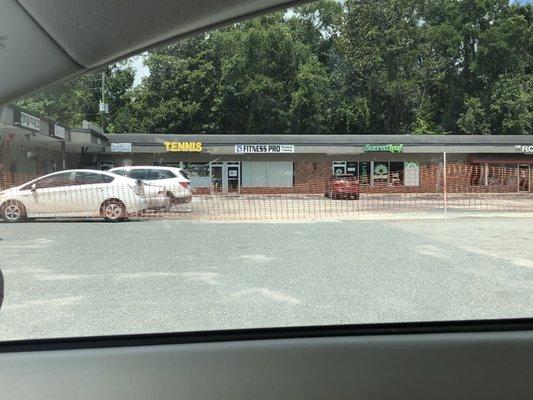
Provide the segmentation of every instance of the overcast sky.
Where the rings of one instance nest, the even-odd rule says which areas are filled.
[[[132,65],[135,71],[135,75],[134,86],[136,86],[141,83],[143,77],[150,75],[149,74],[149,70],[143,63],[143,56],[135,56],[131,58],[132,61]]]

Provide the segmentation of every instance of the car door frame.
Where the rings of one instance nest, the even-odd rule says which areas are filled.
[[[100,216],[100,206],[107,198],[113,197],[109,186],[113,181],[110,182],[90,183],[76,183],[76,186],[81,188],[80,192],[84,192],[78,207],[77,212],[80,216]],[[74,172],[74,180],[77,182],[76,178],[77,174],[84,173],[98,175],[102,177],[110,175],[96,171],[84,171],[78,170]]]
[[[71,194],[73,185],[69,184],[62,186],[42,187],[38,187],[40,182],[46,179],[59,176],[63,174],[70,174],[70,180],[73,180],[73,171],[62,171],[42,177],[27,184],[20,191],[19,196],[26,209],[28,217],[42,217],[65,216],[71,216],[73,212],[65,209],[58,211],[53,209],[55,203],[60,199],[66,204],[72,204]],[[36,185],[35,191],[30,188],[34,185]]]

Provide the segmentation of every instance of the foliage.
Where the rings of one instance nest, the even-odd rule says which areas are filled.
[[[17,101],[18,106],[38,112],[66,126],[74,127],[81,126],[82,120],[99,121],[99,102],[101,98],[101,70],[86,74],[61,85],[45,90],[27,98]],[[109,130],[113,131],[127,115],[130,103],[129,92],[134,80],[134,72],[129,62],[123,62],[103,68],[106,76],[107,97],[105,101],[109,103],[110,114],[106,117],[110,122]]]
[[[122,63],[106,69],[111,100],[108,129],[115,132],[200,133],[445,134],[531,134],[533,116],[531,83],[532,65],[532,5],[511,3],[506,0],[385,0],[378,2],[367,0],[324,0],[290,10],[263,16],[178,42],[147,53],[144,61],[151,73],[137,86],[133,87],[133,72],[130,65]],[[97,109],[99,96],[98,73],[94,73],[21,101],[21,105],[41,112],[70,125],[79,124],[82,119],[98,120]]]
[[[484,135],[490,133],[490,126],[487,120],[487,116],[479,98],[472,97],[465,99],[465,112],[461,114],[458,120],[458,125],[461,132],[465,134],[477,134]]]

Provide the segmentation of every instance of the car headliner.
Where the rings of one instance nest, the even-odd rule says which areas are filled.
[[[0,105],[49,85],[161,44],[211,29],[241,19],[304,2],[291,0],[136,0],[128,3],[123,0],[3,0],[0,4],[0,68],[2,75],[0,82]]]

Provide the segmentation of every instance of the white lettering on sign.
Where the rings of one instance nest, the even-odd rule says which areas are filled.
[[[533,145],[515,145],[515,149],[524,153],[533,153]]]
[[[235,145],[235,153],[239,154],[248,153],[295,153],[295,146],[286,144],[270,144],[258,145],[244,144]]]
[[[20,125],[31,129],[39,131],[40,129],[40,119],[29,114],[22,112],[21,111]]]
[[[111,152],[119,152],[128,153],[132,152],[132,144],[130,143],[111,143]]]

